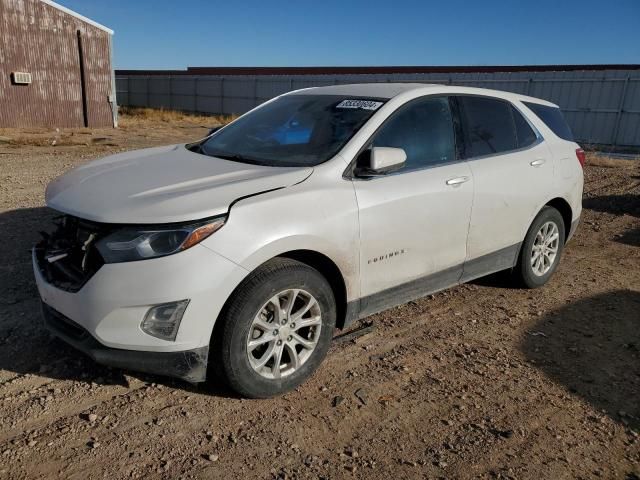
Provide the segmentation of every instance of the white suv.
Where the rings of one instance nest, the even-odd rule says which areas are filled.
[[[207,367],[215,367],[232,388],[248,397],[265,397],[288,391],[307,379],[323,360],[336,328],[346,328],[356,319],[496,271],[510,269],[522,285],[531,288],[545,284],[558,266],[563,247],[576,228],[581,211],[584,153],[573,140],[557,106],[542,100],[505,92],[450,86],[415,84],[363,84],[304,89],[276,97],[198,142],[117,154],[76,168],[47,186],[46,205],[62,213],[55,228],[33,249],[33,263],[47,328],[100,363],[200,382],[207,378]]]

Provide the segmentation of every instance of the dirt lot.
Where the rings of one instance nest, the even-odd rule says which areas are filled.
[[[193,387],[183,383],[101,367],[46,334],[40,326],[39,303],[31,272],[29,248],[52,215],[42,206],[45,184],[62,172],[89,159],[125,149],[196,139],[205,132],[206,119],[176,119],[172,124],[155,121],[125,121],[119,131],[0,131],[0,136],[13,139],[0,144],[0,454],[0,478],[351,478],[374,479],[405,478],[593,478],[638,480],[640,468],[640,162],[591,159],[587,168],[583,221],[552,282],[537,291],[510,289],[504,276],[494,276],[370,317],[376,328],[363,337],[336,345],[320,370],[308,383],[282,398],[257,401],[238,399],[220,385]]]

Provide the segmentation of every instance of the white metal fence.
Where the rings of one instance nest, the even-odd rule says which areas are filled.
[[[231,76],[209,75],[142,75],[138,74],[116,75],[118,105],[173,109],[191,112],[218,114],[240,114],[273,97],[295,89],[336,84],[379,82],[416,82],[461,85],[496,89],[520,93],[548,100],[560,106],[578,141],[582,143],[640,147],[640,70],[586,70],[582,71],[556,71],[534,72],[383,74],[290,75],[243,75]]]

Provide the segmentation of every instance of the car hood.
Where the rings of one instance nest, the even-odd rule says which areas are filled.
[[[126,152],[106,157],[76,168],[66,173],[49,184],[46,191],[46,204],[53,209],[89,220],[107,223],[155,224],[196,220],[226,213],[231,203],[240,198],[296,184],[306,179],[314,170],[309,167],[277,167],[259,166],[226,160],[191,152],[183,144]]]

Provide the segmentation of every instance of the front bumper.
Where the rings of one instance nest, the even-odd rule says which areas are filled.
[[[65,291],[48,282],[42,275],[35,252],[33,256],[34,275],[41,298],[47,304],[88,331],[97,341],[105,346],[118,349],[150,351],[185,351],[208,345],[215,321],[227,298],[248,272],[240,266],[204,247],[197,245],[185,251],[165,257],[140,261],[104,265],[76,292]],[[171,341],[153,337],[142,331],[140,325],[148,309],[155,305],[177,301],[189,298],[189,305],[184,314],[175,340]]]
[[[214,325],[226,300],[248,272],[243,268],[203,246],[198,245],[174,255],[142,261],[103,265],[77,292],[66,291],[51,284],[42,275],[35,252],[33,256],[34,275],[41,299],[45,305],[45,320],[49,329],[56,335],[102,364],[177,377],[193,382],[204,381],[209,344]],[[189,298],[189,304],[183,315],[175,341],[166,340],[147,335],[140,326],[146,312],[154,305],[176,301]]]
[[[204,382],[206,378],[209,348],[206,346],[190,350],[171,352],[150,352],[119,349],[106,347],[98,342],[82,327],[44,303],[42,303],[42,310],[45,326],[50,332],[100,364],[113,367],[178,378],[193,383]]]

